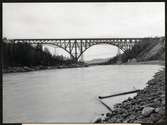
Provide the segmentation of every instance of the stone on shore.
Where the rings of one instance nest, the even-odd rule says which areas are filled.
[[[150,107],[145,107],[142,111],[142,115],[147,117],[148,116],[154,111],[154,108]]]

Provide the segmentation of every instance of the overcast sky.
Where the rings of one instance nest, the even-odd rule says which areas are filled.
[[[161,2],[157,3],[140,3],[134,2],[136,3],[3,3],[3,37],[12,38],[70,38],[105,37],[139,37],[160,36],[164,36],[165,32],[165,4]],[[95,46],[92,51],[95,50],[93,55],[100,55],[104,55],[97,51]],[[109,46],[108,51],[109,55],[114,52]],[[101,47],[101,49],[107,52],[107,47]],[[94,52],[90,52],[88,58],[90,55]]]

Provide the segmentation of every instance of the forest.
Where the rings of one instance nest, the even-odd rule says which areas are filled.
[[[14,43],[9,42],[5,37],[2,42],[2,60],[2,64],[3,68],[14,67],[18,67],[27,66],[31,67],[32,66],[41,66],[39,65],[46,66],[52,66],[65,65],[69,65],[73,63],[74,63],[74,61],[70,59],[67,59],[62,56],[52,55],[46,47],[44,50],[41,44],[36,45],[32,45],[28,43],[21,43],[21,42],[16,44]]]

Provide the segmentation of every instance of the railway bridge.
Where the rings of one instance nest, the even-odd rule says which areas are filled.
[[[62,39],[56,38],[58,39],[8,39],[9,41],[14,43],[17,44],[19,42],[27,43],[32,44],[48,44],[53,45],[59,47],[63,49],[70,54],[70,55],[74,60],[78,61],[78,60],[85,51],[91,47],[95,45],[104,44],[114,45],[115,46],[122,50],[124,52],[129,49],[130,49],[136,44],[148,38],[60,38]]]

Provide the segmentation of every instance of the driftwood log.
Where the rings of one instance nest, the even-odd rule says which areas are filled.
[[[97,97],[100,99],[104,99],[106,98],[113,97],[123,95],[135,93],[141,91],[139,90],[135,90],[131,91],[125,92],[120,93],[107,96],[101,96]]]

